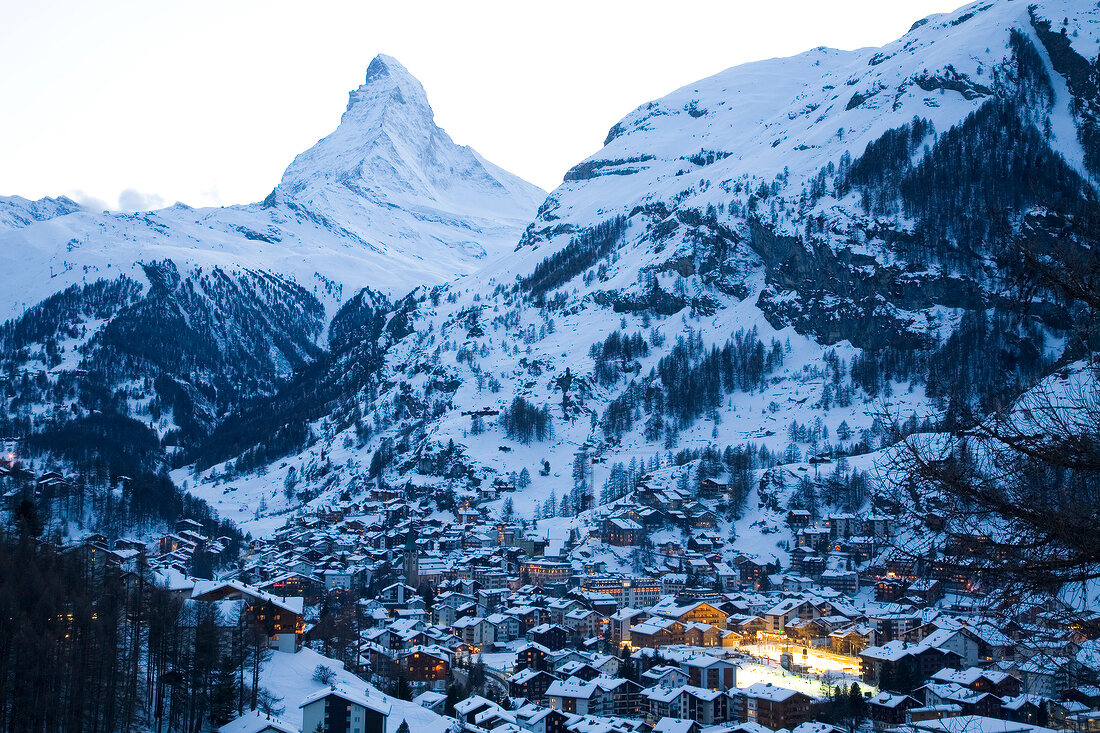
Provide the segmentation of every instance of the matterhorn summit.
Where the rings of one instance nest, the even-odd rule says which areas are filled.
[[[394,58],[380,54],[369,65],[364,83],[352,93],[338,129],[298,156],[288,167],[273,197],[276,203],[299,206],[313,214],[332,218],[367,244],[406,258],[461,257],[479,258],[514,248],[517,229],[527,223],[545,196],[545,192],[490,163],[469,147],[457,145],[436,123],[423,86]]]
[[[492,256],[512,250],[544,199],[545,192],[490,163],[469,147],[457,145],[436,123],[423,86],[394,58],[379,55],[369,65],[364,83],[352,92],[338,128],[292,161],[279,184],[263,202],[203,210],[177,205],[156,211],[127,214],[94,212],[63,198],[31,202],[19,197],[0,198],[0,266],[20,288],[0,288],[0,317],[15,315],[63,288],[123,274],[144,281],[142,262],[169,260],[182,270],[218,268],[262,272],[300,284],[320,297],[330,315],[348,295],[366,287],[397,298],[419,285],[436,285],[477,270]]]

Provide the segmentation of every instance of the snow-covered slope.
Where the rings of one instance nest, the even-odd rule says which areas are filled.
[[[316,444],[276,461],[265,476],[180,472],[177,477],[232,518],[269,526],[256,510],[261,493],[269,509],[285,513],[304,499],[322,503],[366,485],[381,466],[385,479],[431,489],[425,498],[440,499],[439,485],[461,493],[527,468],[532,485],[510,497],[516,513],[529,516],[574,490],[573,456],[584,445],[597,459],[585,491],[597,501],[616,464],[676,463],[704,450],[764,445],[780,463],[830,449],[874,450],[959,404],[986,410],[1042,375],[1070,339],[1068,313],[1040,292],[1028,313],[1004,287],[1010,250],[1025,233],[1032,241],[1072,232],[1076,214],[1096,200],[1092,112],[1100,12],[1066,0],[978,3],[916,23],[906,36],[882,48],[846,52],[822,49],[730,69],[640,107],[612,128],[603,150],[575,166],[542,206],[515,251],[441,288],[418,290],[398,304],[381,339],[387,352],[377,380],[334,399],[330,418],[311,422]],[[526,438],[506,414],[516,397],[526,400],[529,421],[550,426]],[[336,354],[326,384],[333,384],[352,356]],[[503,498],[485,506],[500,514]],[[469,415],[484,408],[501,414]]]
[[[943,134],[992,101],[1020,105],[1028,122],[1043,130],[1045,141],[1073,172],[1090,181],[1082,141],[1088,110],[1059,73],[1036,27],[1045,19],[1070,20],[1072,46],[1086,61],[1096,58],[1099,10],[1063,0],[1037,4],[1021,2],[973,3],[950,15],[932,16],[890,45],[848,52],[819,48],[791,58],[763,61],[733,68],[640,107],[611,129],[604,148],[572,169],[563,185],[551,194],[523,240],[542,258],[566,247],[574,233],[621,215],[632,225],[619,246],[622,265],[607,270],[598,287],[622,310],[651,304],[652,272],[659,287],[680,280],[689,295],[677,298],[680,307],[717,289],[739,297],[757,292],[761,271],[768,277],[759,304],[774,323],[794,323],[830,342],[846,339],[877,349],[913,331],[936,331],[941,319],[931,306],[973,307],[978,293],[970,281],[977,273],[956,267],[926,267],[930,254],[911,251],[961,247],[958,234],[921,222],[918,182],[906,189],[904,168],[863,189],[852,180],[849,166],[889,132],[909,125],[908,166],[918,165]],[[981,142],[1011,149],[1011,134]],[[1030,98],[1032,87],[1049,87],[1049,97]],[[952,181],[938,179],[934,187],[949,190]],[[837,314],[838,296],[847,312]],[[1026,67],[1033,57],[1042,69]]]

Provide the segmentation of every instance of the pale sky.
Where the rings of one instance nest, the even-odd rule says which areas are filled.
[[[439,123],[458,143],[470,145],[493,162],[548,190],[556,186],[567,169],[600,148],[609,127],[637,106],[705,76],[747,61],[794,54],[819,45],[848,49],[885,43],[903,34],[918,17],[953,10],[962,0],[728,0],[724,2],[583,0],[478,2],[227,0],[0,0],[0,195],[42,196],[63,194],[115,208],[148,208],[180,200],[195,206],[246,203],[265,197],[293,157],[336,128],[350,91],[361,84],[368,62],[379,52],[395,56],[423,83]]]

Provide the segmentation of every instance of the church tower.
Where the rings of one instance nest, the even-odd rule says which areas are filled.
[[[410,531],[407,537],[404,552],[404,560],[405,582],[407,585],[415,589],[419,589],[419,561],[414,532]]]

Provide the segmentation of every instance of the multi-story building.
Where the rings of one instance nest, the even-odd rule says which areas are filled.
[[[523,560],[520,564],[520,573],[529,583],[539,586],[545,586],[568,582],[572,575],[572,564],[566,561],[538,558]]]
[[[598,576],[590,576],[583,579],[581,583],[581,589],[588,591],[607,593],[617,602],[620,608],[627,607],[641,608],[650,606],[658,602],[662,594],[662,586],[660,581],[649,578]]]
[[[303,730],[318,731],[325,733],[385,733],[387,720],[391,707],[381,698],[369,695],[366,691],[362,692],[339,688],[337,689],[324,689],[309,696],[300,704],[302,710]]]
[[[810,719],[812,699],[804,693],[763,683],[757,683],[738,691],[735,696],[740,718],[743,722],[757,723],[772,730],[786,729],[790,730]]]

